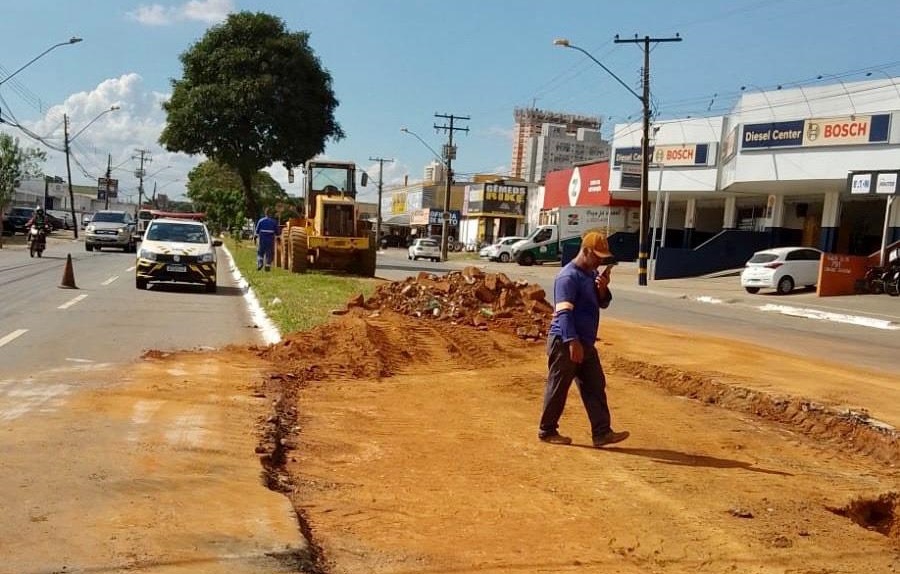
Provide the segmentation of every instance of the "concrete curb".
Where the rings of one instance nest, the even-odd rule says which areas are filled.
[[[260,331],[262,337],[266,345],[276,344],[281,341],[281,334],[279,330],[269,317],[261,305],[254,291],[242,274],[238,268],[232,255],[224,244],[221,248],[228,259],[229,269],[234,279],[241,291],[251,317]]]

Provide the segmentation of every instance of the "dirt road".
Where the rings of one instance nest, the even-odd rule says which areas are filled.
[[[607,372],[615,428],[632,431],[629,441],[602,450],[591,448],[587,421],[574,388],[560,430],[576,439],[572,447],[539,443],[536,435],[546,369],[542,341],[548,309],[541,291],[497,275],[424,277],[385,287],[379,299],[407,314],[358,307],[311,332],[294,334],[275,347],[166,355],[153,352],[133,366],[91,365],[22,380],[0,380],[0,574],[87,572],[203,573],[314,572],[318,574],[591,572],[677,574],[698,573],[817,574],[900,573],[900,382],[898,378],[805,359],[764,348],[643,325],[604,321],[599,345]]]
[[[788,354],[644,326],[606,321],[601,329],[601,354],[606,365],[615,427],[633,432],[628,442],[601,450],[592,448],[586,418],[574,387],[560,430],[576,439],[572,447],[546,445],[535,438],[546,368],[542,344],[472,327],[449,327],[436,321],[358,310],[310,334],[301,334],[266,353],[281,373],[268,382],[267,395],[282,396],[280,426],[268,440],[286,443],[279,482],[304,520],[324,571],[336,573],[508,572],[737,573],[820,574],[900,571],[900,445],[895,434],[866,419],[863,408],[886,423],[900,424],[898,379],[827,364],[814,364]]]

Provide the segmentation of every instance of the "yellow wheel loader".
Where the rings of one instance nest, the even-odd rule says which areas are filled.
[[[341,270],[366,277],[373,277],[375,273],[377,246],[369,224],[359,218],[360,214],[356,199],[355,164],[350,162],[324,161],[308,161],[305,167],[305,178],[304,217],[288,220],[281,233],[282,265],[293,272],[301,273],[309,269],[326,269]],[[369,177],[363,172],[361,186],[365,186]]]

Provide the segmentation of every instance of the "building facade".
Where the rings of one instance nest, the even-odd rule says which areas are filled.
[[[603,140],[599,130],[581,127],[573,132],[569,131],[566,125],[561,124],[543,123],[539,133],[528,138],[524,154],[524,179],[529,182],[543,183],[549,172],[565,168],[576,163],[592,160],[602,160],[609,157],[609,143]]]
[[[510,176],[517,178],[524,178],[525,168],[525,149],[530,138],[540,134],[543,124],[550,123],[566,126],[566,133],[576,133],[579,128],[583,128],[600,131],[601,125],[600,117],[594,117],[542,110],[533,108],[515,108],[514,113],[514,127],[512,157]]]
[[[793,245],[816,247],[826,252],[867,256],[880,249],[881,243],[900,240],[900,207],[888,211],[888,197],[897,194],[897,185],[879,185],[851,191],[850,172],[900,170],[900,78],[879,79],[743,93],[728,115],[655,122],[651,136],[651,160],[648,184],[653,220],[659,228],[659,265],[667,257],[684,257],[667,249],[700,250],[728,235],[732,252],[742,256],[752,246]],[[616,125],[610,186],[614,192],[639,199],[641,126],[637,123]]]

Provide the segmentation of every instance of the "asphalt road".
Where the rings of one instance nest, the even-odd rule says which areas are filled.
[[[616,319],[675,328],[708,335],[726,337],[826,361],[897,373],[900,354],[900,331],[889,330],[762,312],[756,306],[737,304],[710,304],[679,297],[665,296],[632,286],[630,277],[627,285],[616,282],[615,276],[612,285],[615,300],[604,316]],[[490,271],[502,271],[513,279],[524,279],[542,286],[552,301],[553,279],[559,270],[558,266],[521,267],[513,263],[456,260],[440,263],[407,261],[406,250],[390,249],[379,255],[378,276],[394,280],[423,271],[442,273],[469,265],[476,265]],[[800,300],[794,297],[778,297],[774,302],[789,304]],[[735,294],[741,294],[740,286],[736,283]]]
[[[131,361],[147,349],[173,350],[259,341],[257,329],[253,328],[240,290],[232,280],[224,253],[219,253],[218,294],[206,294],[200,286],[156,286],[148,291],[137,291],[134,282],[134,254],[111,251],[87,253],[82,243],[65,240],[52,240],[43,258],[30,258],[23,246],[7,246],[0,250],[0,377],[15,377],[42,370],[83,364]],[[60,289],[68,252],[72,255],[76,289]]]

